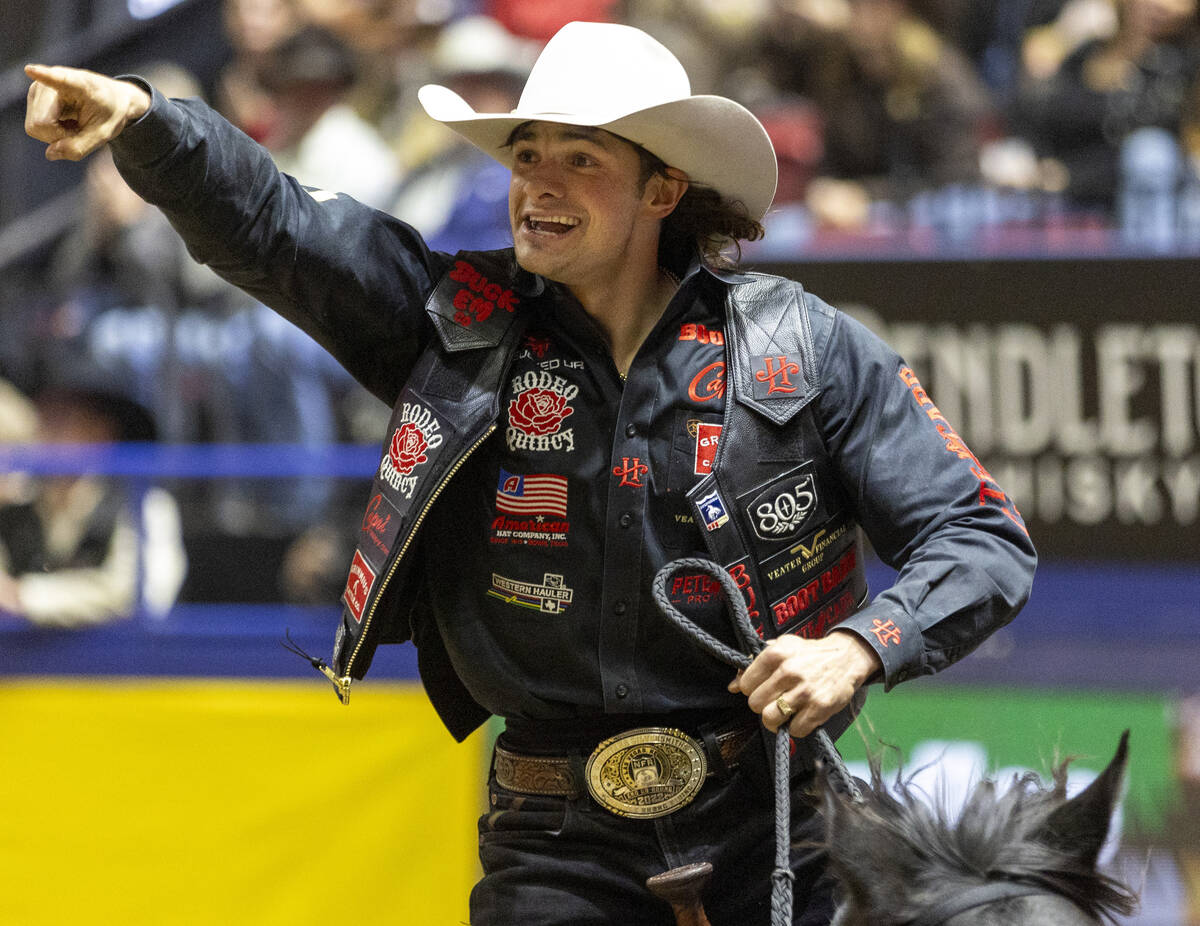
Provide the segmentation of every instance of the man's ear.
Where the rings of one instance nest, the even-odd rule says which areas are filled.
[[[688,175],[679,169],[668,167],[665,173],[656,173],[647,181],[645,191],[647,204],[657,218],[664,218],[673,211],[687,190],[689,183]]]

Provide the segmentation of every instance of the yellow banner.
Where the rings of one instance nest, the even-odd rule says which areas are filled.
[[[306,682],[247,680],[75,680],[21,679],[0,683],[0,883],[4,883],[2,921],[11,926],[63,924],[241,924],[295,926],[349,922],[465,923],[468,892],[477,875],[475,823],[482,805],[485,737],[481,733],[459,746],[442,727],[417,685],[363,683],[349,709],[341,706],[327,686]]]

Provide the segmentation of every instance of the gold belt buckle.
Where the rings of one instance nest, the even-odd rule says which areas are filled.
[[[648,819],[666,815],[690,803],[703,785],[707,774],[707,760],[701,744],[678,728],[646,727],[627,731],[605,740],[596,747],[586,763],[585,778],[589,793],[602,807],[619,816]]]

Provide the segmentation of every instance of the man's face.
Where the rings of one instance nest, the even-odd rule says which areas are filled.
[[[648,237],[646,224],[660,221],[646,206],[650,198],[640,182],[640,159],[632,144],[606,131],[546,122],[532,122],[518,128],[512,140],[512,175],[509,198],[510,216],[517,260],[523,268],[574,288],[585,287],[616,278],[648,245],[657,248],[657,234]]]

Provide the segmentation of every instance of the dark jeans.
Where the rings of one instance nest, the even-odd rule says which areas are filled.
[[[500,788],[493,778],[489,783],[491,810],[479,820],[480,857],[485,875],[470,894],[471,926],[612,926],[674,926],[670,905],[648,893],[644,880],[674,867],[708,860],[715,870],[702,896],[711,926],[769,926],[771,875],[774,865],[774,810],[768,759],[759,737],[744,749],[737,768],[727,780],[710,777],[692,803],[667,816],[649,820],[634,820],[610,814],[585,795],[577,799],[526,796]],[[793,775],[791,867],[795,874],[794,924],[808,926],[828,925],[833,913],[830,883],[826,880],[822,822],[811,795],[812,774]]]

